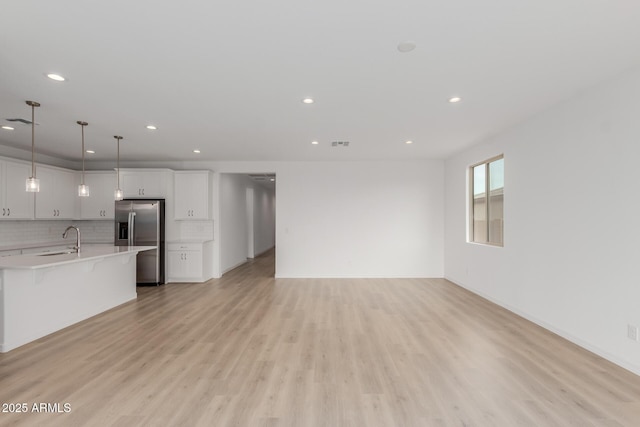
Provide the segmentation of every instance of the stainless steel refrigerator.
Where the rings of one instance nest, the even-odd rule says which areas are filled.
[[[137,284],[159,285],[164,283],[165,223],[165,201],[160,199],[156,200],[142,199],[127,199],[115,202],[115,246],[157,246],[157,249],[139,252],[137,256]]]

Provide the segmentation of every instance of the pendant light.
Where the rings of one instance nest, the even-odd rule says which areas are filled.
[[[78,197],[89,197],[90,193],[89,187],[85,183],[85,172],[84,161],[85,157],[84,134],[84,127],[88,125],[88,123],[83,121],[76,121],[81,126],[82,132],[82,170],[81,183],[78,187]]]
[[[33,101],[26,101],[27,105],[31,106],[32,112],[32,118],[31,122],[32,126],[32,157],[31,161],[32,165],[32,169],[31,176],[26,179],[26,192],[39,192],[39,179],[36,178],[35,155],[35,124],[34,113],[35,107],[40,107],[40,103]]]
[[[120,169],[119,164],[120,156],[119,152],[120,140],[124,138],[121,136],[114,136],[115,139],[117,139],[117,169],[116,167],[117,175],[117,187],[115,191],[114,192],[114,197],[116,201],[123,200],[123,192],[120,188],[119,173]]]

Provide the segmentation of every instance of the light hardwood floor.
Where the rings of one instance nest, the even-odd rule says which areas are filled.
[[[225,275],[222,279],[200,284],[172,284],[156,288],[138,288],[139,299],[0,356],[0,403],[47,403],[71,404],[71,413],[0,414],[0,425],[91,426],[328,426],[640,426],[640,378],[442,279],[273,279],[273,251]]]

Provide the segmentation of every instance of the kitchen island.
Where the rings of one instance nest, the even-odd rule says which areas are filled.
[[[83,248],[78,252],[63,251],[59,253],[8,256],[0,258],[0,352],[6,352],[136,298],[136,256],[138,252],[155,249],[155,246],[120,246],[101,245]]]

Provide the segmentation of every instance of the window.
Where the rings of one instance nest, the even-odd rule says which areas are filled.
[[[501,246],[503,245],[503,219],[504,159],[501,155],[471,167],[469,172],[470,182],[470,205],[469,222],[470,226],[469,241],[479,243]]]

